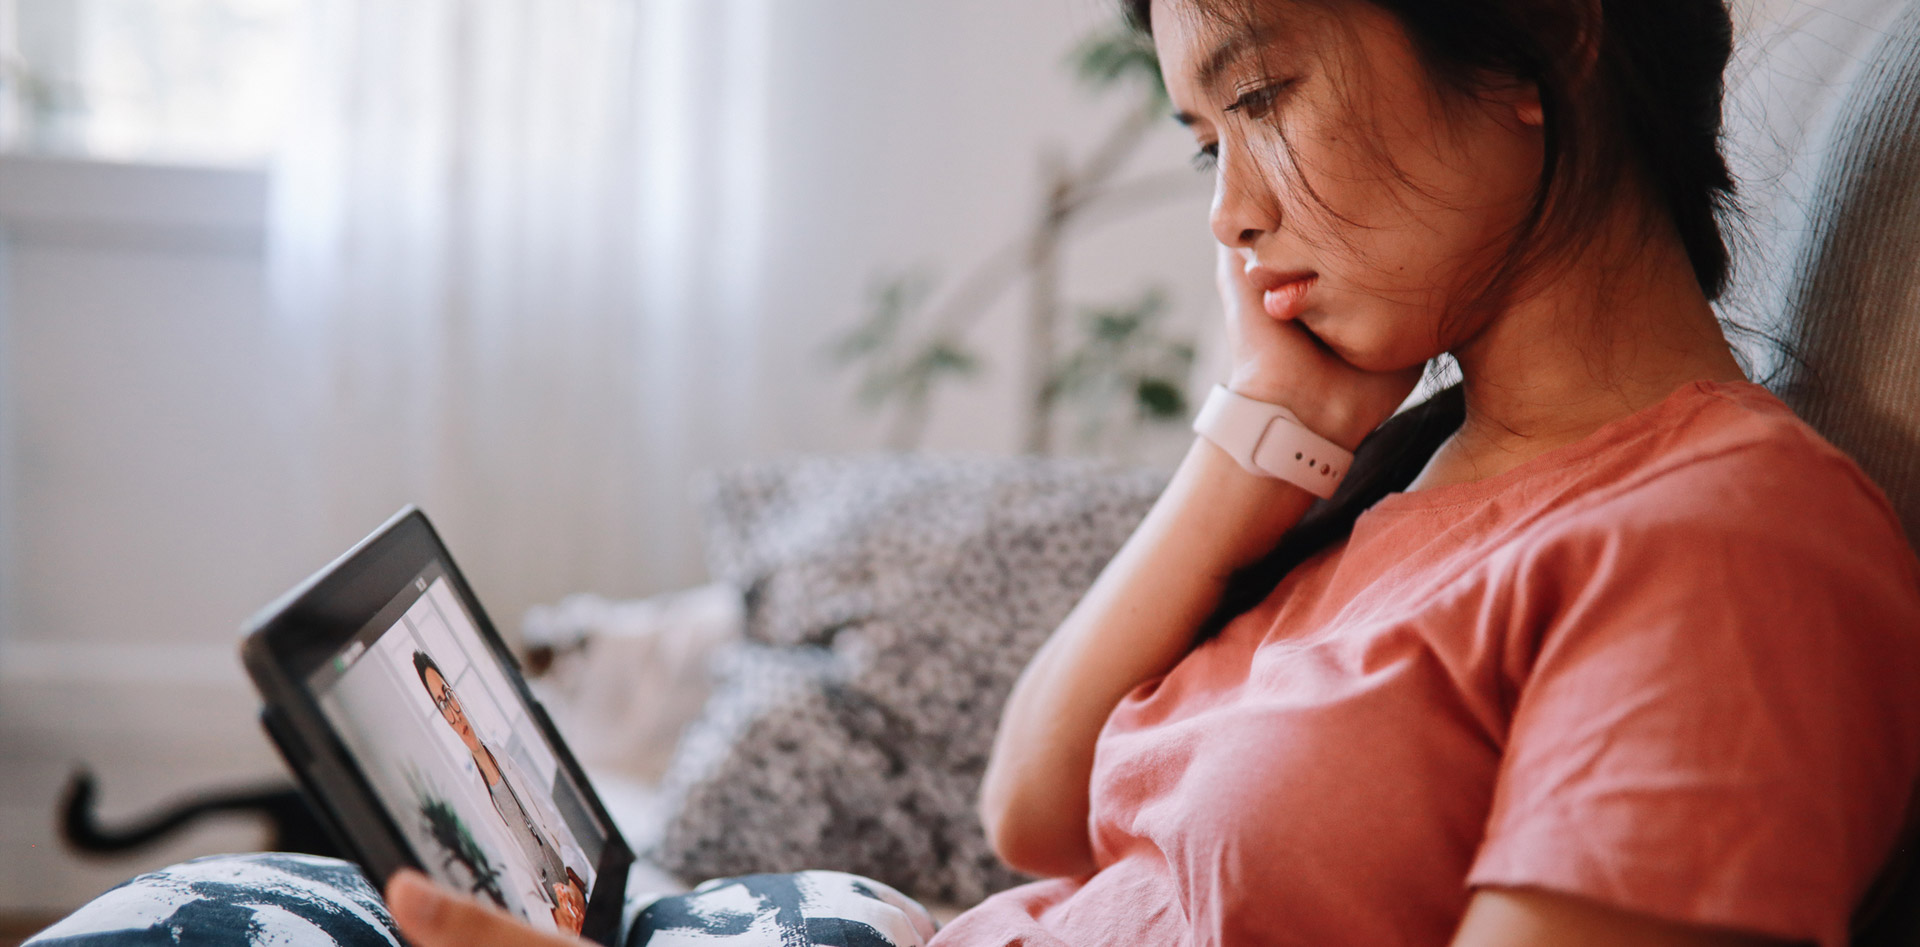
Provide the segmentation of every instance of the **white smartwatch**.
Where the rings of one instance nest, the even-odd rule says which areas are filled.
[[[1311,431],[1287,408],[1238,395],[1222,385],[1215,385],[1194,421],[1193,430],[1225,451],[1246,470],[1257,475],[1286,480],[1323,499],[1331,497],[1352,463],[1353,454]]]

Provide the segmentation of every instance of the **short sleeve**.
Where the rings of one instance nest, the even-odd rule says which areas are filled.
[[[1667,919],[1837,945],[1845,943],[1848,918],[1900,833],[1920,763],[1920,579],[1910,550],[1883,499],[1840,457],[1797,458],[1789,476],[1776,458],[1744,456],[1703,463],[1577,515],[1529,551],[1517,577],[1504,673],[1512,694],[1512,713],[1491,815],[1468,884],[1548,889]]]

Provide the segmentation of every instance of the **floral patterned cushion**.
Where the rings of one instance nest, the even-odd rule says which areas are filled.
[[[676,804],[654,857],[668,870],[687,878],[820,868],[868,874],[918,897],[965,905],[1022,880],[993,857],[973,808],[1001,707],[1019,671],[1144,515],[1164,484],[1164,476],[1077,461],[886,456],[815,458],[747,467],[716,477],[708,488],[709,559],[714,575],[747,591],[747,640],[721,657],[717,691],[684,739],[663,783]]]

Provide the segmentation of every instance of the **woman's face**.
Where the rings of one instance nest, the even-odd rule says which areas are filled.
[[[429,667],[423,675],[424,683],[429,694],[443,718],[469,748],[476,753],[481,749],[479,740],[453,691],[436,669]]]
[[[1487,318],[1453,310],[1474,298],[1531,207],[1543,160],[1537,95],[1531,86],[1510,82],[1472,97],[1437,87],[1395,18],[1359,0],[1319,4],[1269,0],[1209,4],[1203,13],[1194,0],[1154,0],[1154,39],[1177,116],[1190,129],[1217,178],[1210,223],[1217,240],[1239,254],[1271,317],[1296,320],[1346,361],[1369,372],[1405,369],[1465,343],[1487,326]],[[1282,292],[1264,292],[1305,273],[1313,277]]]

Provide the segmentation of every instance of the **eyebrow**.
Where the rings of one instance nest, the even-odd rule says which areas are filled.
[[[1271,25],[1234,33],[1219,44],[1203,61],[1196,73],[1197,83],[1203,87],[1211,87],[1217,82],[1223,72],[1243,55],[1272,35],[1274,31]],[[1195,115],[1182,111],[1176,111],[1172,117],[1183,126],[1191,126],[1197,119]]]

